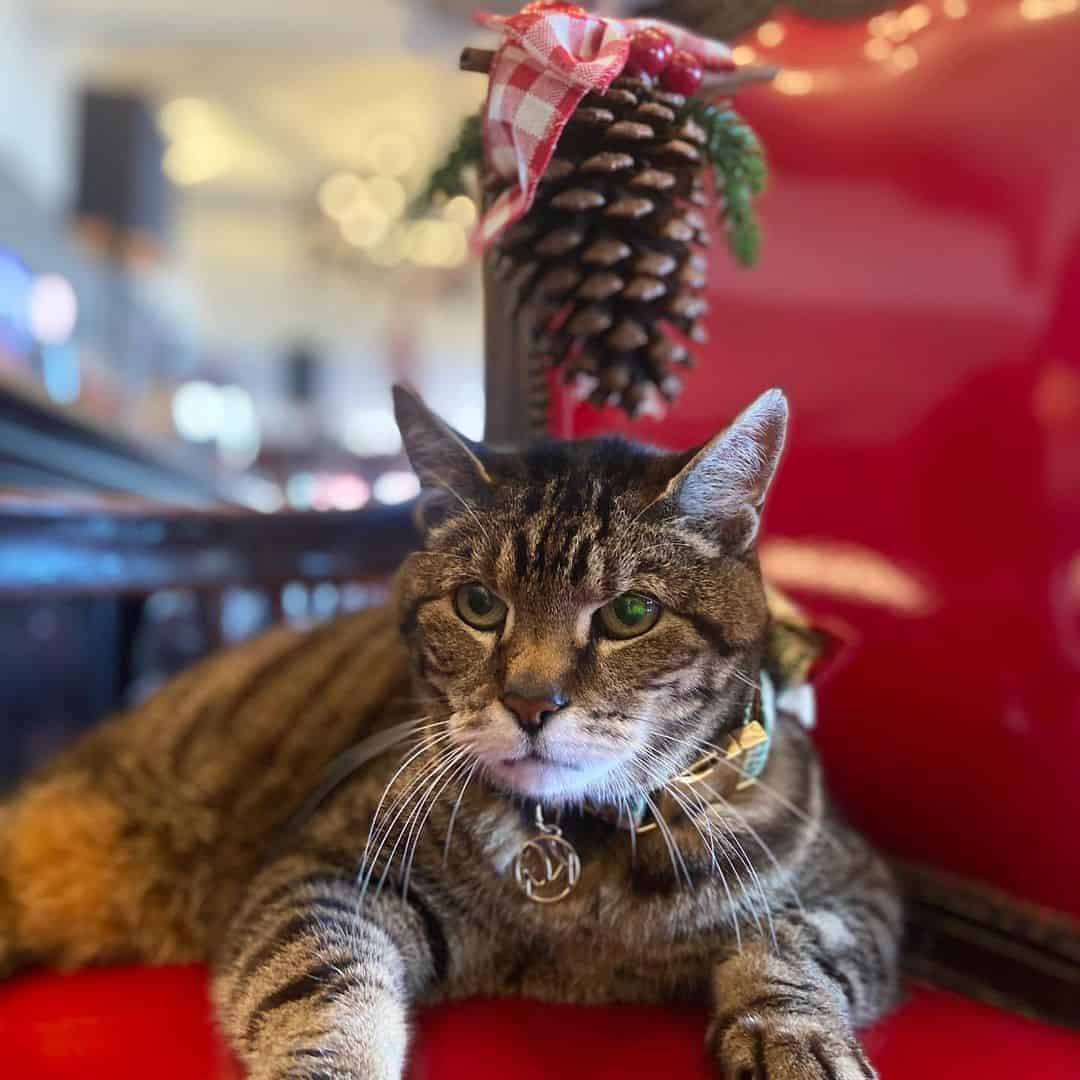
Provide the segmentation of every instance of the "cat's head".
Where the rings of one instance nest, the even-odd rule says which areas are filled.
[[[444,745],[461,748],[482,767],[489,781],[510,792],[556,804],[587,799],[614,804],[660,786],[693,759],[724,724],[741,723],[744,706],[756,686],[768,616],[754,545],[763,500],[783,448],[787,405],[780,390],[768,391],[711,441],[689,453],[667,453],[618,439],[542,444],[518,453],[473,444],[455,432],[406,390],[394,392],[397,417],[407,451],[423,487],[424,549],[407,558],[397,585],[401,623],[421,688],[434,719],[446,721]]]

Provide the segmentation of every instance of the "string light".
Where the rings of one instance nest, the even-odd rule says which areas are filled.
[[[1075,12],[1080,8],[1080,0],[1021,0],[1019,12],[1023,18],[1033,21],[1046,19]]]
[[[930,8],[924,3],[916,3],[905,9],[901,16],[902,23],[910,33],[915,33],[925,28],[931,21],[932,16]]]
[[[874,37],[865,43],[864,48],[865,55],[870,59],[876,61],[882,61],[887,59],[891,56],[893,49],[892,44],[884,38],[878,37]]]
[[[786,35],[786,31],[782,24],[774,20],[769,20],[761,24],[757,31],[757,38],[761,45],[768,47],[774,47],[780,44]]]
[[[944,0],[943,7],[943,12],[945,16],[951,19],[960,19],[964,17],[968,14],[969,9],[967,0]]]
[[[776,77],[773,84],[779,92],[792,96],[801,96],[809,94],[812,90],[814,85],[814,76],[809,72],[804,70],[788,69],[780,72]]]
[[[909,45],[902,45],[895,49],[892,55],[892,60],[896,67],[905,71],[914,68],[919,62],[919,57],[917,52],[913,46]]]
[[[756,50],[750,46],[744,45],[738,45],[732,51],[732,59],[736,65],[741,66],[752,64],[757,58]]]

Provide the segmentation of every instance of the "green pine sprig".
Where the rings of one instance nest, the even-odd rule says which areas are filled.
[[[482,111],[465,118],[454,143],[441,164],[432,172],[424,189],[416,198],[413,208],[414,215],[425,212],[440,198],[446,198],[468,193],[469,176],[482,168],[483,158],[482,125]]]
[[[765,189],[768,169],[762,146],[756,134],[745,121],[726,103],[718,104],[699,100],[688,103],[685,114],[699,123],[706,132],[708,155],[714,169],[717,193],[721,206],[720,219],[725,228],[729,250],[740,265],[751,268],[757,262],[760,246],[760,228],[752,201]]]

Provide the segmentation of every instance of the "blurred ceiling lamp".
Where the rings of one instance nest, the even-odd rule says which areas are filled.
[[[261,438],[258,420],[251,394],[244,387],[229,385],[220,388],[220,420],[216,436],[216,440],[220,457],[230,467],[241,469],[249,467],[257,459],[261,444]]]
[[[732,51],[732,60],[739,66],[743,66],[754,63],[757,58],[757,52],[753,47],[746,45],[738,45]]]
[[[464,228],[453,222],[433,220],[423,220],[415,223],[409,229],[407,256],[417,266],[451,268],[461,265],[467,257],[467,244]]]
[[[390,222],[388,217],[378,206],[364,205],[342,222],[340,226],[342,235],[348,244],[358,248],[365,249],[372,247],[381,241],[387,232]]]
[[[78,313],[78,302],[74,289],[68,280],[61,275],[47,274],[35,278],[31,281],[28,297],[28,320],[30,331],[40,345],[61,345],[71,337],[76,324]]]
[[[364,185],[370,199],[378,206],[391,218],[399,218],[404,211],[407,200],[404,188],[399,181],[383,176],[376,176],[367,180]]]
[[[417,151],[415,141],[407,135],[399,132],[382,132],[374,135],[368,140],[365,150],[365,163],[370,170],[382,177],[394,178],[402,176],[409,172],[417,162]]]
[[[318,193],[318,203],[324,214],[336,220],[344,218],[362,192],[362,182],[355,174],[348,172],[337,172],[325,179],[320,186]]]
[[[227,172],[234,166],[236,148],[230,135],[227,117],[204,99],[188,97],[171,100],[159,109],[157,119],[158,128],[170,141],[163,158],[162,167],[167,177],[177,186],[192,186],[215,179]]]
[[[185,440],[200,443],[214,440],[221,427],[223,414],[223,403],[219,388],[203,380],[194,380],[181,385],[175,392],[172,402],[172,418],[177,431]]]
[[[172,141],[188,137],[204,129],[213,122],[213,111],[207,102],[198,98],[188,97],[174,99],[166,103],[158,110],[157,119],[159,131]]]
[[[468,195],[457,195],[447,201],[442,208],[442,216],[447,220],[455,223],[467,230],[474,226],[479,216],[475,202]]]
[[[375,498],[380,502],[386,505],[396,505],[405,502],[419,494],[420,484],[414,473],[403,470],[390,470],[380,475],[375,481],[373,487]]]
[[[166,151],[163,160],[163,168],[167,177],[178,186],[194,186],[217,178],[228,172],[233,161],[228,141],[208,131],[199,136],[175,141]]]
[[[379,244],[367,250],[366,254],[369,260],[377,266],[385,268],[393,268],[398,266],[405,260],[408,237],[407,226],[398,223],[389,231]]]
[[[370,500],[371,491],[366,481],[358,475],[348,473],[317,478],[313,503],[318,510],[323,508],[350,511],[360,509]]]
[[[946,17],[953,19],[959,19],[965,17],[969,12],[968,0],[944,0],[942,10]]]
[[[354,410],[347,418],[344,431],[343,440],[348,449],[359,456],[390,456],[399,453],[401,449],[401,439],[392,411],[387,408],[367,408]]]

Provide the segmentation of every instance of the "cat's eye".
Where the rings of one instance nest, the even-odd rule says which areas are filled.
[[[598,614],[599,623],[602,630],[607,636],[618,639],[627,639],[643,634],[654,626],[659,619],[662,609],[658,601],[642,593],[630,591],[622,594],[600,608]]]
[[[490,590],[478,582],[469,582],[459,587],[454,594],[454,607],[459,617],[469,625],[476,629],[488,631],[496,629],[504,621],[507,611],[507,605]]]

